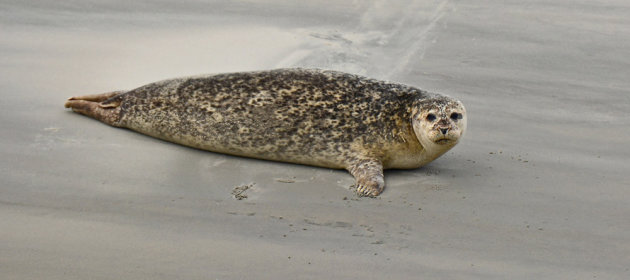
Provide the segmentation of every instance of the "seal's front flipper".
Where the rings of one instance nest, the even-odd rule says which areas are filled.
[[[355,177],[355,183],[357,194],[361,196],[377,197],[384,189],[385,183],[384,185],[383,167],[381,162],[376,159],[359,159],[346,169]]]
[[[71,108],[73,111],[93,118],[110,125],[120,127],[120,102],[119,98],[112,98],[118,96],[121,92],[112,92],[98,95],[89,95],[69,98],[65,105],[66,108]]]

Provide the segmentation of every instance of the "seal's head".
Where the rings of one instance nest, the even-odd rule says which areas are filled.
[[[445,96],[435,96],[419,100],[413,111],[412,120],[413,129],[419,141],[425,149],[448,149],[455,145],[463,135],[466,129],[467,123],[467,118],[466,111],[462,103],[455,99]]]

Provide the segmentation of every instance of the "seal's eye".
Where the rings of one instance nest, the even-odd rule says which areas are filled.
[[[436,118],[437,117],[433,114],[428,114],[426,118],[428,121],[434,121]]]
[[[455,120],[461,119],[463,118],[462,114],[456,113],[452,113],[450,116],[451,119],[457,121]]]

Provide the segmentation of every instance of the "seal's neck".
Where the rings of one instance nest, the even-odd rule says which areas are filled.
[[[441,145],[439,144],[431,143],[423,144],[424,149],[423,150],[422,155],[421,155],[427,163],[436,159],[448,151],[456,145],[456,141],[455,143]]]

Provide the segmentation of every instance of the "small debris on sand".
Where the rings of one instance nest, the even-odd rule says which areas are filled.
[[[284,178],[275,178],[275,181],[283,183],[295,183],[296,181],[294,179]]]
[[[245,194],[246,191],[254,186],[255,183],[249,183],[251,184],[247,184],[235,187],[232,192],[232,196],[233,195],[235,199],[240,200],[246,199],[248,198],[247,194]]]

